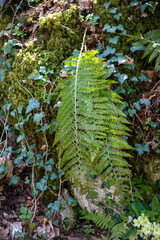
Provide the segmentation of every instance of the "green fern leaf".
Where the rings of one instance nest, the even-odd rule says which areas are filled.
[[[56,88],[59,92],[58,100],[62,98],[62,103],[59,109],[56,121],[54,146],[58,144],[58,155],[60,163],[60,167],[67,172],[65,176],[67,180],[72,179],[76,185],[80,184],[83,189],[89,189],[89,184],[93,187],[93,179],[85,177],[89,174],[100,176],[100,174],[104,180],[113,172],[114,173],[110,175],[115,178],[118,186],[118,177],[123,178],[126,185],[127,175],[131,173],[128,169],[129,165],[122,157],[131,156],[122,149],[132,149],[123,138],[123,136],[127,136],[129,129],[123,124],[128,124],[124,114],[121,110],[116,107],[116,104],[123,104],[120,99],[119,95],[109,89],[111,84],[115,83],[115,81],[106,79],[109,75],[106,70],[104,60],[99,58],[95,57],[97,51],[83,53],[85,54],[80,53],[79,57],[70,57],[65,63],[71,66],[76,66],[76,72],[62,81]]]

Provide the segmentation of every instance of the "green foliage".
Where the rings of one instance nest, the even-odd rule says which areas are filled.
[[[103,212],[101,213],[99,213],[95,212],[91,214],[84,217],[88,220],[90,220],[92,221],[98,226],[102,229],[106,229],[110,230],[111,233],[109,237],[110,240],[119,240],[121,237],[123,240],[123,235],[125,234],[128,229],[128,228],[125,223],[123,221],[119,223],[115,220],[112,220],[111,216]],[[104,238],[105,240],[105,237]]]
[[[138,42],[136,42],[133,48],[133,50],[137,48],[142,48],[142,50],[145,50],[143,56],[143,58],[147,56],[148,56],[148,62],[150,62],[156,59],[155,64],[155,68],[157,69],[160,64],[160,31],[159,29],[155,29],[157,30],[154,30],[147,32],[144,36],[140,35],[133,36],[130,40],[138,40]],[[144,47],[145,45],[146,47],[146,48]]]
[[[60,165],[66,172],[67,179],[74,179],[75,184],[81,185],[83,189],[87,189],[89,192],[89,182],[93,183],[93,179],[87,176],[95,175],[96,176],[102,176],[102,179],[110,179],[111,183],[120,187],[123,181],[123,190],[117,191],[119,192],[124,190],[128,179],[129,170],[126,168],[130,165],[122,158],[130,155],[122,150],[124,149],[132,149],[122,137],[128,135],[127,131],[130,130],[123,124],[128,123],[123,113],[117,108],[115,104],[121,105],[120,97],[114,92],[109,89],[110,85],[116,82],[115,81],[106,79],[109,75],[105,69],[105,64],[103,60],[94,56],[98,51],[94,51],[92,52],[87,52],[84,54],[80,54],[78,58],[73,56],[66,61],[66,64],[75,68],[76,69],[76,73],[65,79],[57,86],[56,91],[60,90],[58,98],[59,100],[62,96],[62,103],[59,109],[55,127],[56,133],[54,142],[54,146],[58,143],[58,154],[60,161]]]
[[[155,151],[158,153],[160,153],[160,130],[158,128],[157,133],[158,144],[157,142],[158,146],[158,149]]]
[[[33,216],[33,212],[28,212],[28,210],[25,206],[24,204],[21,204],[20,212],[23,214],[20,215],[20,219],[26,220],[24,221],[27,222],[31,222],[32,216]]]
[[[90,236],[96,232],[91,228],[93,227],[89,226],[83,230],[85,233],[86,238],[87,237],[92,237]]]

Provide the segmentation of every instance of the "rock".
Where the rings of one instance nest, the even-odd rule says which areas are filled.
[[[74,213],[72,207],[68,206],[66,202],[67,202],[69,195],[70,197],[68,190],[69,189],[64,189],[63,188],[62,193],[60,197],[61,203],[64,207],[64,210],[61,212],[60,213],[62,220],[66,219],[64,218],[68,218],[69,222],[69,229],[74,227],[74,225],[76,221],[74,217]],[[66,227],[64,226],[63,226],[64,228]]]
[[[68,239],[66,240],[82,240],[82,238],[72,237],[68,237]]]
[[[147,155],[141,158],[143,159],[139,161],[136,167],[136,169],[139,175],[143,173],[144,173],[144,176],[148,179],[154,182],[156,182],[159,178],[160,180],[160,158],[158,154],[153,154],[155,155],[149,154]]]
[[[116,202],[120,201],[119,200],[119,198],[114,194],[115,190],[115,187],[113,186],[111,186],[109,190],[105,187],[102,186],[102,182],[100,177],[96,179],[97,183],[96,184],[96,189],[97,195],[96,199],[87,199],[87,194],[82,194],[81,191],[80,187],[73,187],[72,185],[74,184],[71,184],[71,188],[72,191],[74,196],[81,208],[85,208],[86,209],[88,213],[92,213],[94,210],[99,211],[103,211],[99,205],[98,207],[98,202],[101,202],[105,200],[103,199],[107,197],[112,199]],[[111,196],[107,195],[110,193]]]

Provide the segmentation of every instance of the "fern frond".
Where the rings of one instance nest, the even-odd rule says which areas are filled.
[[[114,224],[114,225],[111,230],[111,233],[112,231],[110,238],[108,239],[113,240],[118,240],[123,239],[124,234],[125,234],[128,229],[127,225],[123,222],[119,223]]]
[[[157,68],[160,63],[160,29],[156,29],[148,32],[142,37],[138,39],[138,37],[137,35],[135,39],[139,40],[138,44],[134,47],[143,46],[141,45],[146,45],[146,50],[145,48],[144,53],[142,57],[143,58],[144,58],[148,56],[148,62],[152,62],[155,58],[156,60],[155,68]],[[134,39],[133,37],[132,39]]]
[[[129,129],[123,124],[128,124],[124,114],[121,110],[116,107],[116,104],[122,104],[119,95],[109,89],[111,84],[115,83],[115,81],[107,79],[108,75],[105,65],[104,60],[99,58],[95,57],[97,51],[83,53],[85,54],[80,53],[79,57],[71,57],[66,63],[71,66],[76,66],[76,73],[63,80],[57,88],[60,91],[59,96],[63,99],[59,109],[56,121],[54,145],[58,144],[58,155],[60,162],[60,166],[66,173],[66,179],[73,179],[76,185],[80,183],[82,187],[88,189],[88,182],[93,183],[93,179],[89,179],[84,176],[89,174],[108,177],[110,168],[110,173],[114,172],[113,177],[117,178],[124,176],[126,182],[125,176],[131,172],[124,169],[130,165],[122,158],[130,155],[122,151],[122,149],[132,149],[123,138],[123,136],[127,136]],[[109,147],[109,155],[114,157],[107,158],[108,152],[107,153]],[[118,163],[119,165],[119,172],[118,169]],[[114,167],[116,167],[115,172]]]
[[[122,221],[123,222],[119,223],[115,220],[112,220],[111,216],[106,214],[105,212],[94,212],[94,213],[86,215],[86,216],[82,218],[85,218],[87,220],[93,221],[96,225],[102,229],[110,230],[111,233],[109,239],[112,240],[118,240],[123,239],[123,235],[125,234],[128,229],[127,225]]]
[[[108,229],[108,228],[111,223],[112,222],[116,222],[112,220],[110,215],[106,215],[106,213],[104,212],[98,213],[100,212],[94,212],[91,214],[85,215],[84,219],[85,218],[87,220],[93,221],[96,225],[102,229]]]

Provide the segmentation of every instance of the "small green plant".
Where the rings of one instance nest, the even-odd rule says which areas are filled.
[[[92,229],[92,226],[89,226],[87,227],[83,230],[85,233],[86,238],[87,237],[92,237],[90,236],[96,232]]]
[[[20,215],[20,219],[23,219],[26,223],[30,223],[32,219],[33,213],[34,212],[29,212],[27,208],[27,206],[26,208],[24,204],[21,204],[20,212],[23,214]]]
[[[160,238],[160,212],[160,203],[156,195],[152,199],[150,206],[143,202],[136,202],[132,204],[131,205],[132,208],[131,215],[128,216],[128,218],[127,222],[132,225],[130,226],[128,231],[125,235],[124,239],[128,239],[132,234],[132,238],[134,234],[135,238],[133,239],[137,239],[138,234],[142,239],[155,239],[155,240]]]
[[[160,129],[157,130],[157,135],[158,143],[157,141],[158,147],[159,148],[155,151],[158,153],[160,153]]]
[[[26,208],[24,204],[21,204],[20,212],[22,213],[19,218],[25,221],[28,225],[30,230],[30,234],[31,234],[35,226],[35,223],[32,223],[33,212],[28,211],[27,206]]]

